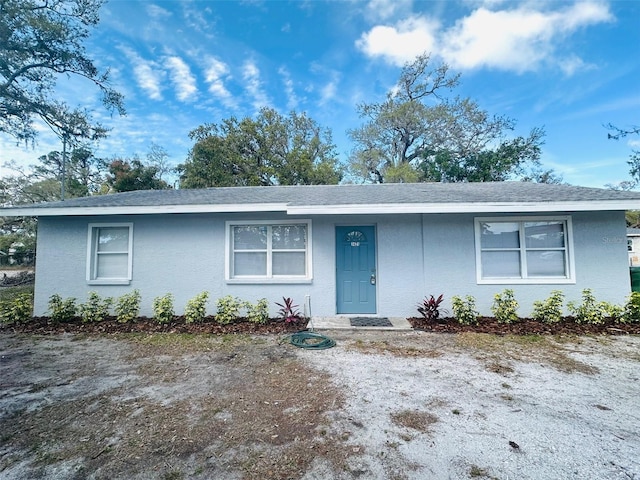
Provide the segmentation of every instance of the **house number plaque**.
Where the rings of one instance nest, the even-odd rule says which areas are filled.
[[[352,241],[351,244],[352,247],[356,247],[360,246],[360,242]]]

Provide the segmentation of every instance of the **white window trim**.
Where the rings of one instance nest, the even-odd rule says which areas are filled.
[[[311,220],[307,219],[301,219],[297,220],[251,220],[225,221],[225,282],[231,284],[271,284],[294,283],[311,283],[313,277],[312,272],[312,227]],[[236,226],[265,225],[276,226],[301,224],[306,225],[307,233],[307,242],[305,254],[306,266],[305,264],[306,275],[302,276],[250,276],[232,277],[233,252],[232,229]]]
[[[89,285],[126,285],[130,284],[132,277],[133,251],[133,223],[90,223],[88,227],[87,252],[86,269],[86,280]],[[108,228],[110,227],[126,227],[129,229],[128,244],[128,269],[126,278],[93,278],[93,274],[97,260],[97,251],[94,251],[94,232],[101,228]]]
[[[574,247],[572,225],[572,220],[571,216],[566,215],[564,216],[532,216],[502,217],[476,217],[474,222],[475,238],[476,266],[476,278],[478,284],[576,284],[574,253]],[[538,221],[561,221],[565,222],[566,228],[566,241],[565,245],[566,249],[565,265],[566,277],[532,277],[524,278],[520,277],[502,278],[482,278],[481,247],[481,234],[480,223],[487,222],[535,222]]]

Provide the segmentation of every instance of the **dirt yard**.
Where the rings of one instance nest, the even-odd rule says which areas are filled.
[[[338,346],[324,351],[300,350],[282,341],[284,336],[153,334],[85,335],[60,334],[44,335],[0,333],[0,479],[466,479],[640,479],[640,336],[497,336],[469,333],[455,335],[420,332],[330,332]]]

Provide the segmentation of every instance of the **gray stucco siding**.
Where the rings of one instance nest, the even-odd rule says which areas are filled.
[[[571,213],[573,233],[573,256],[575,260],[575,283],[551,284],[486,285],[477,283],[476,272],[474,214],[439,214],[303,216],[299,219],[311,220],[312,240],[312,277],[310,281],[299,283],[230,283],[225,280],[225,221],[296,220],[295,216],[272,213],[216,214],[212,213],[186,214],[56,217],[40,217],[38,228],[38,252],[35,294],[35,315],[45,315],[49,297],[55,293],[84,302],[89,291],[95,290],[102,296],[118,296],[138,288],[142,294],[141,315],[152,316],[152,298],[169,293],[174,294],[176,313],[182,313],[188,300],[203,290],[211,293],[207,313],[215,314],[215,300],[229,294],[253,302],[264,297],[269,300],[273,316],[283,296],[292,298],[302,307],[306,295],[311,298],[311,313],[315,316],[336,315],[335,225],[372,225],[376,226],[377,278],[377,314],[381,316],[415,316],[418,302],[426,296],[445,294],[445,308],[449,309],[452,295],[473,295],[476,299],[478,308],[483,315],[489,315],[494,294],[512,287],[521,306],[520,315],[529,315],[534,301],[545,299],[554,288],[564,290],[567,300],[579,300],[583,288],[592,288],[598,299],[623,304],[630,290],[624,212],[603,212]],[[86,278],[88,224],[93,223],[113,223],[130,221],[133,225],[133,275],[130,285],[88,285]]]

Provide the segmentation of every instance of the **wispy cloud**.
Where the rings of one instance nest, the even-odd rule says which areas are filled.
[[[140,88],[146,92],[151,99],[158,100],[162,100],[163,98],[161,85],[166,73],[159,68],[155,62],[145,60],[135,51],[128,47],[120,46],[120,49],[125,55],[132,65],[134,76]]]
[[[236,104],[231,93],[226,87],[224,81],[229,74],[229,69],[226,64],[214,57],[206,57],[205,80],[209,86],[208,90],[227,107],[234,108]]]
[[[284,86],[285,93],[287,97],[287,107],[289,110],[293,110],[297,108],[299,101],[294,88],[294,83],[292,79],[289,71],[284,67],[279,67],[278,73],[281,75]]]
[[[613,16],[607,4],[595,0],[580,2],[570,5],[550,3],[563,7],[555,10],[544,9],[545,5],[526,3],[516,8],[499,9],[500,2],[485,3],[447,29],[443,29],[439,23],[426,17],[410,17],[393,25],[378,25],[363,34],[356,44],[367,56],[384,58],[389,62],[400,65],[423,51],[429,51],[440,56],[453,67],[460,70],[482,68],[490,68],[518,72],[535,71],[545,64],[554,64],[568,75],[591,66],[574,54],[562,55],[557,53],[563,40],[583,27],[613,21]],[[513,5],[506,2],[506,7]]]
[[[172,16],[171,12],[155,4],[146,4],[146,10],[148,14],[152,18],[161,20],[166,19]]]
[[[175,56],[168,56],[165,61],[166,66],[170,72],[170,76],[175,86],[178,99],[182,101],[188,101],[196,98],[197,94],[196,78],[195,78],[186,62],[179,57]]]
[[[256,111],[263,107],[270,105],[270,102],[264,90],[262,82],[260,78],[260,72],[256,64],[251,60],[247,60],[243,66],[243,78],[245,82],[247,91],[252,98],[252,103]]]
[[[370,0],[366,6],[366,12],[368,17],[378,20],[387,20],[399,14],[403,14],[411,11],[413,0]]]

